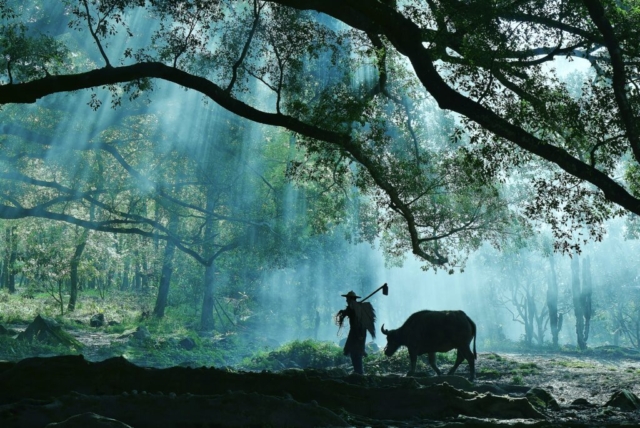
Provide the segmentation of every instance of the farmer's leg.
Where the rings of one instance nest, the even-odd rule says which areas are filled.
[[[361,353],[353,352],[350,354],[354,372],[362,375],[364,374],[363,365],[363,354]]]

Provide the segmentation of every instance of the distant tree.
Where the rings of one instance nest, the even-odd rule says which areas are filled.
[[[552,338],[552,344],[554,347],[558,346],[559,334],[562,328],[563,322],[563,314],[559,307],[559,296],[556,261],[556,255],[553,249],[553,242],[547,234],[543,234],[539,242],[541,252],[544,258],[548,259],[549,267],[549,273],[547,281],[546,303],[549,320],[549,326]]]
[[[78,269],[80,261],[86,247],[89,231],[88,229],[83,229],[75,246],[73,255],[70,261],[69,295],[70,294],[67,308],[68,312],[73,312],[75,309],[78,297],[79,281]]]
[[[637,272],[638,252],[639,241],[633,236],[634,232],[628,223],[620,230],[614,230],[611,234],[611,240],[598,247],[598,251],[589,252],[592,269],[593,283],[593,297],[598,303],[597,315],[591,318],[592,330],[596,329],[591,335],[595,339],[598,332],[601,341],[612,345],[629,347],[640,349],[640,279]]]
[[[535,236],[531,236],[526,230],[513,229],[512,239],[503,243],[499,249],[493,249],[485,248],[481,255],[485,272],[491,279],[488,284],[494,305],[509,313],[512,320],[522,325],[524,332],[522,336],[524,343],[528,346],[536,345],[540,346],[544,344],[545,336],[549,323],[549,309],[542,286],[548,279],[547,271],[544,266],[545,262],[544,251],[540,251],[540,244]]]
[[[509,271],[506,283],[508,290],[501,301],[504,308],[511,313],[513,320],[522,324],[524,328],[524,343],[532,347],[534,339],[540,347],[544,342],[544,335],[547,328],[548,318],[548,307],[541,304],[541,287],[539,287],[542,277],[535,273],[541,271],[539,264],[540,260],[532,260],[531,255],[527,249],[523,249],[513,257],[505,258],[505,268]]]
[[[4,229],[4,247],[2,269],[0,272],[1,286],[6,288],[11,293],[15,293],[16,289],[15,279],[16,275],[16,269],[15,264],[17,260],[18,252],[18,237],[16,232],[17,228],[15,225],[7,225]]]
[[[591,271],[590,260],[589,256],[585,256],[583,261],[582,272],[582,303],[585,323],[584,324],[584,334],[583,334],[585,343],[588,342],[591,328],[591,320],[593,316],[593,311],[592,298],[593,292]]]
[[[547,291],[547,305],[549,316],[549,323],[552,336],[552,343],[554,347],[558,347],[558,342],[559,332],[561,331],[563,322],[563,314],[558,311],[558,286],[556,274],[555,257],[554,253],[548,253],[550,274]]]
[[[577,254],[573,254],[571,261],[572,290],[574,311],[576,319],[576,334],[578,347],[583,350],[587,348],[587,343],[589,336],[590,326],[590,322],[592,315],[592,292],[590,271],[588,258],[583,259],[582,279],[580,273],[580,260]]]

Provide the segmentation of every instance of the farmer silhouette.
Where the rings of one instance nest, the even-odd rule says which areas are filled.
[[[375,312],[373,306],[368,302],[358,302],[357,299],[360,298],[354,291],[350,291],[342,296],[346,298],[347,305],[346,309],[338,311],[336,318],[336,323],[341,329],[345,318],[349,318],[349,324],[350,328],[344,348],[344,355],[349,355],[352,362],[354,373],[364,374],[363,365],[363,358],[367,355],[365,351],[366,332],[369,331],[372,338],[375,338],[375,330],[374,326],[375,320]]]

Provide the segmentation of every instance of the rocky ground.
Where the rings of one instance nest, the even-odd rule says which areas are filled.
[[[505,425],[523,427],[577,427],[640,426],[640,354],[619,348],[598,348],[587,352],[524,354],[481,352],[478,356],[476,382],[467,382],[468,368],[463,363],[456,376],[435,377],[422,361],[416,376],[406,377],[380,359],[366,363],[366,376],[350,375],[348,366],[320,370],[291,368],[276,372],[248,372],[230,369],[177,367],[158,369],[139,367],[120,357],[92,362],[81,356],[64,356],[26,359],[16,362],[0,362],[0,426],[25,428],[50,426],[111,427],[281,427],[355,426],[435,427],[488,426]],[[95,349],[119,338],[103,337],[97,332],[86,336],[76,333],[75,338],[88,345],[86,355],[97,355]],[[448,362],[440,361],[441,370],[448,370]]]
[[[542,388],[550,392],[561,405],[568,405],[577,400],[585,400],[594,405],[604,405],[615,391],[626,389],[640,396],[640,355],[627,350],[619,352],[614,348],[596,348],[586,355],[553,353],[535,354],[488,353],[479,355],[481,359],[478,363],[480,372],[479,381],[518,384],[521,376],[523,385]]]

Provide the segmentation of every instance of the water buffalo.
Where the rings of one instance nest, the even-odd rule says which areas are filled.
[[[462,311],[436,311],[424,310],[412,314],[399,329],[391,330],[384,329],[384,323],[381,328],[382,333],[387,336],[387,344],[384,350],[386,356],[391,356],[402,346],[406,346],[409,352],[411,367],[407,375],[412,375],[415,371],[418,355],[428,354],[428,360],[430,365],[437,374],[441,376],[441,372],[436,365],[436,352],[447,352],[453,349],[457,349],[457,355],[455,363],[448,374],[453,374],[464,359],[468,361],[470,372],[469,380],[473,381],[475,374],[475,361],[477,357],[475,340],[476,336],[476,324]],[[472,353],[470,347],[472,338],[474,343]]]

